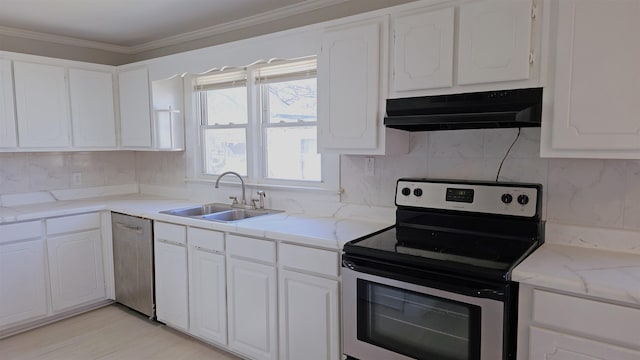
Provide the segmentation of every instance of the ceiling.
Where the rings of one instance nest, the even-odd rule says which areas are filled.
[[[255,23],[271,21],[347,1],[348,0],[0,0],[0,34],[15,30],[67,37],[117,46],[131,48],[179,35],[216,27],[222,28],[231,24],[249,20]]]

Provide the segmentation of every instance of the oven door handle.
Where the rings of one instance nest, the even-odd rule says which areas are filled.
[[[505,293],[504,289],[496,288],[489,288],[479,284],[476,286],[458,286],[451,283],[440,281],[433,279],[420,278],[419,281],[414,281],[404,278],[400,278],[394,273],[380,269],[356,264],[351,261],[342,259],[343,267],[347,268],[354,271],[383,277],[395,279],[400,281],[416,283],[422,285],[476,298],[483,298],[501,301],[504,301],[505,297]]]

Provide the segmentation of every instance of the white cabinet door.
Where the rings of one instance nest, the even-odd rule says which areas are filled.
[[[136,68],[136,69],[121,71],[118,74],[119,87],[120,117],[121,146],[133,148],[148,148],[152,146],[150,108],[149,80],[147,68]]]
[[[101,236],[100,230],[93,230],[79,233],[50,237],[47,240],[53,311],[58,312],[71,307],[92,301],[106,298]]]
[[[553,3],[558,9],[555,66],[555,93],[553,101],[553,118],[551,136],[551,150],[594,150],[594,157],[618,157],[610,151],[640,150],[640,116],[637,110],[640,97],[640,43],[637,38],[640,33],[640,2],[633,0],[557,0]],[[636,151],[634,156],[621,156],[638,158],[640,154]]]
[[[22,62],[15,61],[14,65],[15,91],[19,138],[19,146],[30,148],[66,147],[70,146],[69,129],[70,125],[69,118],[69,105],[66,82],[65,69],[59,66]]]
[[[6,59],[0,59],[0,148],[15,148],[17,145],[17,138],[13,89],[13,82],[11,61]]]
[[[338,308],[338,281],[298,273],[287,270],[280,270],[279,293],[280,345],[280,359],[292,360],[301,359],[336,360],[340,359],[340,322]]]
[[[154,252],[155,256],[156,312],[158,320],[166,323],[176,328],[186,331],[189,327],[188,294],[187,251],[185,245],[172,244],[156,240]]]
[[[198,337],[221,344],[226,345],[227,341],[226,292],[225,259],[224,255],[201,249],[195,246],[189,246],[189,254],[188,258],[189,268],[189,292],[190,332]]]
[[[319,144],[321,149],[376,149],[378,145],[378,108],[380,97],[380,49],[382,21],[374,21],[328,31],[323,35],[322,46],[318,62],[318,90],[319,116],[318,127]]]
[[[11,324],[47,315],[47,301],[45,279],[44,241],[40,238],[22,242],[0,245],[0,329],[4,328]],[[39,223],[33,225],[39,226]]]
[[[71,110],[71,117],[73,125],[73,147],[110,148],[116,147],[116,133],[113,88],[113,73],[80,69],[69,69],[69,79]]]
[[[529,79],[530,65],[529,58],[531,50],[532,12],[532,0],[483,0],[460,5],[458,56],[458,84],[472,84]]]
[[[276,289],[277,283],[275,267],[237,259],[231,257],[228,261],[227,287],[228,295],[228,313],[229,347],[234,350],[247,355],[254,359],[267,360],[278,360],[277,325],[277,298]]]
[[[556,332],[535,327],[530,328],[530,349],[529,360],[633,360],[640,359],[640,351],[628,349],[609,344]]]
[[[393,91],[400,91],[448,87],[453,85],[454,8],[447,8],[440,10],[414,14],[416,13],[402,15],[395,19],[394,25],[393,64]]]

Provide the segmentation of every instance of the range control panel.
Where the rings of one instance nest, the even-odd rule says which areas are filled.
[[[494,214],[528,217],[536,216],[538,196],[541,186],[533,184],[480,183],[464,182],[432,182],[422,179],[400,179],[397,184],[396,193],[396,205],[449,210],[454,210]]]

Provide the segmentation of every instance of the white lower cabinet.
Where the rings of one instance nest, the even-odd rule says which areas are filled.
[[[187,256],[186,241],[186,226],[155,222],[154,226],[155,242],[154,240],[156,308],[156,314],[158,320],[178,329],[185,331],[189,329]]]
[[[640,359],[640,351],[624,348],[610,344],[589,339],[569,335],[549,330],[533,327],[530,333],[530,359],[535,360],[636,360]]]
[[[229,257],[228,264],[228,273],[227,286],[228,298],[229,346],[232,350],[248,355],[251,359],[270,360],[278,360],[277,335],[277,298],[276,289],[277,285],[276,270],[274,266]]]
[[[13,324],[45,316],[47,312],[46,277],[44,251],[44,242],[41,231],[41,225],[39,221],[5,225],[0,226],[0,329],[6,328]]]
[[[225,256],[215,250],[220,251],[224,248],[216,248],[210,245],[218,240],[223,244],[223,234],[213,231],[189,228],[188,233],[189,244],[188,251],[189,277],[189,295],[190,333],[203,339],[223,345],[227,345],[227,321]]]
[[[279,308],[280,330],[280,359],[293,360],[299,359],[318,360],[340,359],[340,334],[338,281],[286,270],[280,270],[279,277]]]
[[[99,213],[84,214],[55,218],[46,220],[47,245],[49,265],[49,273],[51,285],[51,298],[54,313],[69,309],[75,306],[106,298],[105,282],[101,232],[101,221]]]
[[[82,232],[52,237],[48,239],[49,268],[50,274],[52,302],[54,312],[58,312],[83,303],[105,298],[105,287],[101,237],[100,230]]]
[[[592,299],[558,293],[544,289],[540,289],[521,283],[519,299],[518,338],[518,360],[640,360],[640,308],[609,303],[604,300]]]

